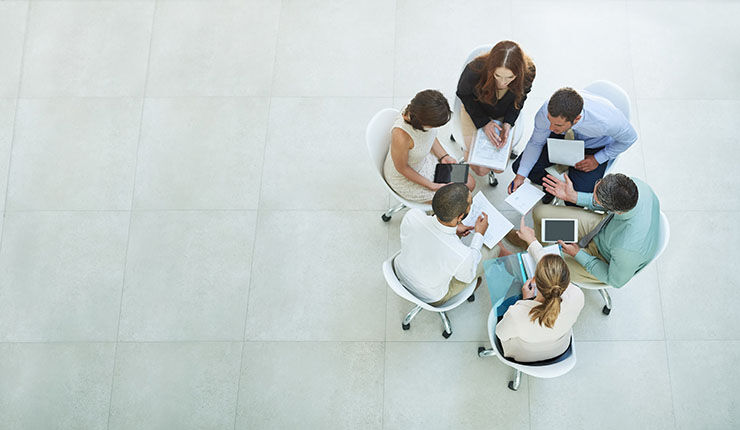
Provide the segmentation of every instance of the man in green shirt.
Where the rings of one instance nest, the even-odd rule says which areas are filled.
[[[570,179],[565,175],[565,183],[550,175],[542,179],[546,191],[561,199],[592,210],[606,211],[606,214],[599,214],[576,207],[539,205],[532,211],[537,238],[541,236],[541,218],[578,218],[579,243],[565,244],[560,241],[573,281],[604,283],[616,288],[624,286],[635,274],[652,260],[657,251],[659,235],[660,209],[658,198],[650,187],[640,180],[617,173],[607,175],[595,185],[593,193],[576,192]],[[591,238],[590,231],[595,233]]]

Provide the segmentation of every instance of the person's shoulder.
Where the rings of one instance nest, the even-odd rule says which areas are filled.
[[[413,140],[409,133],[398,125],[394,125],[391,131],[392,142],[397,143],[409,143]]]

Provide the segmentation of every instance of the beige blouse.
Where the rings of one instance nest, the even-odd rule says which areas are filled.
[[[530,362],[544,360],[556,357],[566,350],[570,342],[571,329],[584,305],[584,295],[578,287],[571,283],[562,294],[562,300],[558,317],[552,329],[539,324],[539,320],[530,321],[529,311],[540,303],[533,300],[519,300],[508,308],[502,319],[496,326],[496,335],[501,341],[505,357],[521,362]],[[542,246],[538,241],[534,241],[528,246],[528,251],[538,263],[543,255]]]

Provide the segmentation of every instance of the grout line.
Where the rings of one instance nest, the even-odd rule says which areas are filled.
[[[122,315],[123,297],[125,289],[127,268],[129,257],[129,250],[133,220],[136,182],[142,136],[143,125],[146,102],[146,92],[148,84],[148,80],[151,61],[152,41],[154,37],[154,27],[158,5],[158,1],[155,1],[152,10],[152,14],[150,30],[150,40],[149,42],[143,96],[141,99],[141,108],[135,162],[133,168],[133,180],[130,203],[128,232],[125,249],[123,271],[119,304],[118,321],[116,329],[116,341],[114,345],[113,366],[111,377],[110,393],[109,398],[109,409],[106,427],[110,428],[113,394],[116,371],[119,339]]]
[[[257,212],[254,222],[254,232],[252,240],[252,247],[249,276],[249,283],[247,291],[244,314],[244,326],[242,338],[242,351],[240,359],[239,371],[239,375],[237,379],[237,390],[235,402],[234,422],[233,427],[236,430],[239,407],[239,402],[241,391],[241,381],[243,372],[244,358],[247,340],[247,335],[249,308],[250,297],[254,282],[254,265],[256,246],[258,240],[261,206],[263,190],[264,167],[266,158],[270,125],[273,91],[275,80],[280,34],[280,26],[284,9],[284,4],[282,0],[278,8],[273,56],[273,60],[270,86],[267,107],[267,114],[265,122],[262,156],[258,189]]]

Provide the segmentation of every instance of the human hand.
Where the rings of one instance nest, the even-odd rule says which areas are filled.
[[[530,299],[535,297],[535,285],[533,281],[533,278],[529,278],[531,279],[526,280],[521,290],[523,299]]]
[[[474,231],[483,235],[484,235],[487,230],[488,226],[488,217],[486,213],[485,212],[481,212],[481,214],[477,219],[475,224]]]
[[[516,231],[516,235],[521,239],[525,241],[528,245],[536,240],[535,231],[531,228],[526,225],[524,219],[522,215],[520,223],[520,230]]]
[[[523,184],[525,177],[521,175],[517,174],[513,180],[509,185],[507,189],[508,193],[509,194],[513,193],[517,189]]]
[[[574,167],[578,170],[586,172],[594,171],[599,165],[598,161],[595,159],[594,155],[587,155],[583,160],[576,163]]]
[[[474,227],[472,226],[467,226],[461,223],[457,225],[456,232],[457,236],[461,238],[467,236]]]
[[[545,191],[561,199],[572,203],[576,203],[578,198],[577,192],[574,189],[572,181],[569,178],[567,173],[564,173],[565,182],[563,182],[549,174],[543,178],[543,184]]]
[[[440,164],[457,164],[457,160],[451,156],[450,155],[446,155],[440,160]]]
[[[445,183],[441,183],[431,182],[431,185],[428,186],[429,189],[433,191],[437,191],[438,190],[444,186],[449,184],[453,182]]]
[[[581,249],[577,243],[565,243],[561,240],[557,241],[561,247],[561,248],[566,254],[572,256],[570,257],[575,257],[576,255],[580,250]]]
[[[511,124],[507,123],[503,123],[502,130],[500,134],[500,138],[503,146],[505,145],[508,139],[509,133],[511,129]]]
[[[499,148],[503,146],[503,144],[497,132],[500,133],[501,127],[492,120],[483,127],[483,128],[486,135],[489,139],[494,145],[495,147]]]

